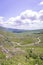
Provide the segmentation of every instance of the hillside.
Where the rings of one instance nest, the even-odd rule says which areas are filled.
[[[8,31],[4,30],[6,29],[1,28],[0,31],[0,65],[37,65],[35,64],[39,65],[43,65],[43,33],[37,34],[36,32],[35,34],[33,33],[29,34],[29,31],[28,33],[26,32],[19,33],[15,33]]]
[[[43,29],[42,29],[30,30],[18,29],[9,28],[1,27],[0,25],[0,30],[4,30],[9,32],[18,33],[43,33]]]

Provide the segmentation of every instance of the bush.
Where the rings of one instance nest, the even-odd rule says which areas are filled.
[[[34,52],[32,55],[32,58],[36,59],[38,57]]]
[[[38,57],[37,54],[33,53],[29,53],[29,56],[35,59]]]

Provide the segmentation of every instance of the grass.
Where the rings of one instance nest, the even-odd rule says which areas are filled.
[[[3,65],[33,65],[38,64],[39,65],[43,65],[43,61],[41,58],[40,60],[40,55],[42,58],[43,54],[43,34],[30,34],[24,33],[26,34],[22,33],[20,33],[16,34],[18,33],[13,33],[0,30],[0,64]],[[31,44],[30,46],[26,46],[26,45],[29,44],[30,44],[34,43],[38,41],[37,38],[39,37],[41,41],[39,44],[31,46]],[[17,43],[20,43],[21,46],[17,45]],[[8,53],[5,52],[8,51]],[[5,57],[8,56],[7,58]],[[30,56],[31,54],[31,58]],[[23,47],[24,44],[25,46],[24,45]]]

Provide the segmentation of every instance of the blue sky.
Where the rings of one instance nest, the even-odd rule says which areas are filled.
[[[6,18],[13,17],[14,15],[14,17],[18,15],[22,12],[26,10],[31,9],[37,11],[38,11],[43,8],[43,6],[40,6],[37,4],[41,2],[41,0],[0,0],[0,16],[2,16]],[[42,0],[42,1],[43,1],[43,0]]]
[[[8,27],[9,28],[13,28],[26,29],[43,29],[43,24],[42,26],[43,22],[43,0],[0,0],[0,26]],[[29,15],[29,13],[30,13],[30,14]]]

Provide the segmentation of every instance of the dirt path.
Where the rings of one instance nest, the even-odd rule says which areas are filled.
[[[35,42],[35,44],[39,44],[41,41],[39,37],[36,39],[39,41]]]
[[[19,44],[21,43],[15,43],[19,46],[33,46],[35,44],[39,44],[41,41],[39,37],[37,39],[38,41],[34,43],[23,45]]]

